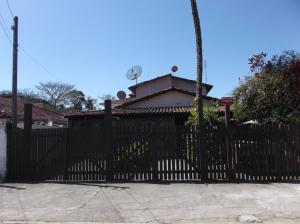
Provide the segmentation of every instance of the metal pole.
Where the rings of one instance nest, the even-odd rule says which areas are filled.
[[[226,131],[226,139],[227,157],[227,163],[228,173],[228,177],[230,181],[234,181],[235,179],[235,161],[234,156],[231,145],[231,126],[230,109],[230,105],[225,104],[225,125],[227,130]]]
[[[14,24],[12,28],[13,32],[13,58],[12,85],[12,114],[11,118],[12,122],[12,127],[15,128],[17,127],[17,85],[18,59],[18,18],[16,15],[13,20],[14,20]]]
[[[225,124],[227,128],[230,127],[230,118],[231,120],[230,115],[230,105],[225,105]]]

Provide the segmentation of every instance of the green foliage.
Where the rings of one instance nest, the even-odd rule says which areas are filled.
[[[299,83],[300,71],[300,55],[292,51],[288,52],[284,52],[284,54],[280,56],[275,56],[270,60],[266,62],[266,54],[262,53],[264,55],[254,55],[254,58],[249,59],[251,71],[255,72],[255,75],[247,77],[233,92],[234,102],[234,118],[240,122],[252,120],[255,120],[261,123],[273,122],[282,123],[291,123],[300,122],[300,87]]]
[[[218,101],[212,101],[207,104],[203,106],[203,115],[204,121],[206,124],[213,125],[220,124],[224,123],[224,113],[221,108],[222,108],[220,102]],[[196,108],[196,106],[195,109],[192,110],[191,114],[186,123],[189,124],[196,124],[197,122],[197,118],[198,114]],[[193,104],[194,107],[196,103],[196,101],[194,101]]]
[[[45,100],[56,109],[58,109],[62,104],[64,105],[68,102],[69,98],[69,93],[74,90],[74,85],[71,85],[66,83],[58,82],[53,82],[49,81],[47,82],[42,82],[37,85],[36,84],[36,88],[39,92],[40,97]]]
[[[71,109],[80,110],[85,109],[94,110],[97,100],[85,95],[83,92],[75,88],[75,86],[67,83],[57,82],[53,82],[49,81],[44,83],[39,83],[36,87],[39,92],[40,97],[46,101],[55,109],[61,109],[59,110],[67,109]]]
[[[85,109],[92,110],[96,109],[95,106],[95,105],[97,102],[97,100],[92,98],[89,96],[85,99],[84,105],[85,103]]]
[[[72,90],[68,93],[66,97],[67,97],[67,99],[73,108],[77,110],[82,110],[83,106],[84,105],[86,101],[84,93],[82,91],[75,89],[73,90]]]
[[[42,100],[36,92],[30,89],[26,88],[27,89],[18,89],[17,94],[17,96],[29,102],[33,101],[34,102],[42,101]],[[0,92],[0,96],[12,96],[12,91],[10,90],[1,90]]]
[[[112,101],[117,99],[115,98],[116,97],[110,94],[105,94],[100,97],[99,98],[104,102],[106,100],[112,100]]]

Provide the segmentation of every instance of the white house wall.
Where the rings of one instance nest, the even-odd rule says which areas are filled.
[[[146,83],[136,88],[136,96],[137,98],[141,98],[161,91],[173,87],[187,91],[195,93],[196,91],[196,83],[179,79],[173,78],[169,76],[163,78],[152,81],[148,83]],[[202,93],[203,95],[207,95],[207,87],[203,85]]]
[[[179,89],[180,89],[191,92],[196,93],[196,84],[193,82],[183,80],[174,78],[173,77],[172,81],[173,86]],[[205,86],[203,86],[202,91],[202,95],[207,95],[207,87]]]
[[[148,83],[146,83],[136,88],[136,96],[137,98],[141,98],[151,94],[156,93],[169,88],[172,86],[171,79],[171,77],[167,76],[167,77],[155,80]]]
[[[141,108],[162,107],[174,107],[191,106],[193,101],[195,97],[188,94],[183,93],[176,91],[171,91],[164,94],[153,97],[127,106],[126,108]],[[205,104],[209,102],[207,99],[203,99],[203,104]]]
[[[153,97],[134,104],[129,105],[128,108],[141,108],[160,107],[171,107],[186,106],[190,106],[192,102],[194,97],[190,95],[174,91],[172,91],[164,94]]]

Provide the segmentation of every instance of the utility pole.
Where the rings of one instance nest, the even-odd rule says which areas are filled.
[[[13,59],[12,78],[12,114],[11,118],[12,122],[12,127],[15,128],[17,127],[17,81],[18,57],[18,18],[16,15],[13,20],[14,21],[14,25],[12,26],[13,34]]]

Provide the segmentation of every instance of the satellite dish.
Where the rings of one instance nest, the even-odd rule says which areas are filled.
[[[127,71],[126,76],[129,80],[136,80],[136,84],[137,84],[137,80],[140,76],[142,72],[142,70],[141,66],[139,66],[137,65],[132,67]]]
[[[174,66],[172,66],[171,70],[173,70],[171,71],[175,73],[178,69],[178,68],[175,64]]]
[[[123,91],[118,91],[117,94],[118,99],[120,99],[121,100],[126,98],[126,93]]]

